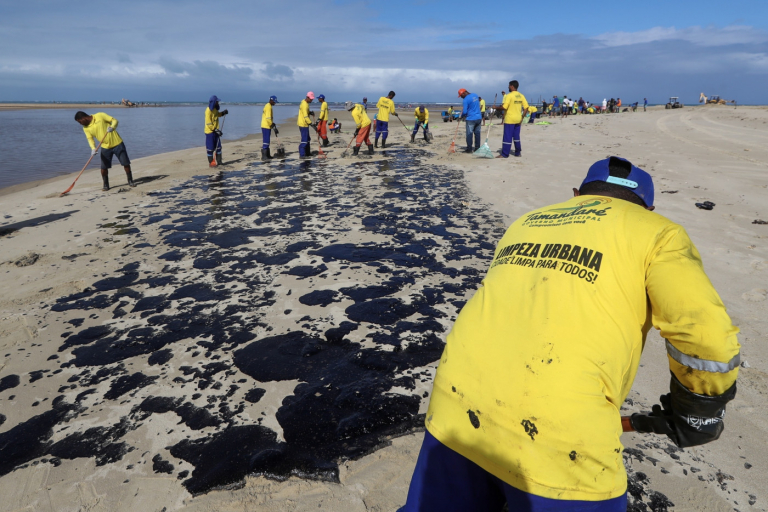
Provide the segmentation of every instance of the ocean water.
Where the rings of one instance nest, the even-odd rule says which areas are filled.
[[[73,120],[76,109],[0,111],[0,188],[80,171],[90,156],[90,150],[81,126]],[[153,107],[128,109],[94,105],[86,113],[105,112],[119,120],[118,132],[125,142],[131,160],[165,152],[204,146],[204,106]],[[240,138],[249,134],[260,133],[262,106],[236,105],[221,105],[230,111],[223,125],[224,152],[226,149],[226,141]],[[276,124],[287,134],[298,131],[295,124],[298,107],[294,105],[276,105],[274,112]],[[99,169],[99,159],[96,155],[88,167]],[[112,167],[120,165],[115,158]],[[201,148],[201,159],[205,151]]]

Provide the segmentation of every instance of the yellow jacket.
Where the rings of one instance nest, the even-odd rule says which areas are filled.
[[[319,120],[328,120],[328,104],[325,100],[321,103],[319,115]]]
[[[261,128],[267,129],[271,129],[273,122],[273,108],[272,104],[268,103],[263,108],[261,123]]]
[[[82,127],[92,151],[97,147],[93,140],[101,141],[103,137],[107,134],[101,147],[107,149],[112,148],[123,142],[116,130],[108,134],[106,129],[110,126],[115,130],[118,125],[118,120],[104,113],[96,113],[92,115],[93,119],[89,125]]]
[[[390,98],[386,97],[381,97],[376,105],[378,109],[377,118],[378,121],[387,122],[389,121],[389,115],[395,112],[395,104]]]
[[[362,128],[371,125],[371,121],[366,112],[364,108],[361,104],[356,104],[352,112],[352,116],[357,128]]]
[[[505,95],[502,108],[505,109],[505,113],[503,123],[506,124],[518,124],[522,122],[523,116],[523,110],[528,108],[529,105],[525,97],[519,91],[513,91]]]
[[[481,99],[480,102],[480,108],[481,112],[485,112],[486,110],[486,103],[484,99]]]
[[[434,437],[510,485],[530,493],[554,499],[595,501],[618,497],[626,491],[627,479],[622,459],[620,409],[632,386],[649,329],[654,326],[666,340],[669,366],[680,382],[693,392],[712,396],[724,393],[734,384],[738,373],[738,332],[704,271],[700,256],[683,228],[664,217],[626,201],[598,196],[582,196],[526,214],[512,224],[497,246],[494,259],[480,289],[462,309],[449,336],[438,367],[425,425]]]
[[[424,113],[422,114],[419,109],[418,106],[415,110],[415,117],[420,123],[425,124],[429,122],[429,112],[427,108],[424,109]]]
[[[214,131],[219,129],[219,125],[218,120],[221,116],[218,109],[211,110],[209,107],[206,107],[205,116],[205,124],[204,133],[207,134],[213,133]]]
[[[298,127],[307,127],[311,125],[312,121],[309,115],[309,104],[305,99],[300,102],[299,113],[297,123]]]

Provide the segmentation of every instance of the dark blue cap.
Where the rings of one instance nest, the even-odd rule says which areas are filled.
[[[275,95],[273,95],[269,97],[270,101],[275,101],[273,102],[278,103],[277,98]]]
[[[611,157],[594,163],[589,169],[586,177],[582,183],[582,186],[588,183],[596,181],[602,181],[615,184],[629,189],[642,199],[647,206],[653,206],[654,198],[654,187],[652,177],[645,171],[631,164],[628,160],[618,157]],[[631,170],[627,178],[621,178],[610,176],[609,169],[609,163],[611,158],[621,160],[630,164]]]
[[[322,94],[321,94],[317,97],[320,99],[325,99],[325,96]]]

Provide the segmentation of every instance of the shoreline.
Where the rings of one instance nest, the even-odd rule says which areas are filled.
[[[260,133],[224,142],[224,167],[209,169],[202,146],[135,159],[134,177],[140,186],[128,189],[118,168],[110,192],[101,192],[99,173],[85,172],[70,195],[58,200],[60,176],[0,196],[6,217],[0,231],[4,252],[0,309],[0,379],[17,375],[19,384],[0,393],[7,406],[0,434],[29,427],[35,416],[61,414],[50,439],[66,456],[37,455],[0,478],[1,510],[84,508],[96,502],[111,510],[171,509],[184,511],[262,509],[396,510],[404,501],[422,438],[418,427],[399,437],[354,438],[360,452],[343,452],[335,474],[323,473],[330,482],[293,477],[280,481],[234,473],[223,475],[224,491],[209,487],[208,471],[241,467],[218,458],[235,442],[248,455],[265,446],[275,455],[317,420],[302,414],[336,407],[328,388],[386,381],[382,388],[346,388],[349,401],[361,393],[360,413],[374,421],[365,404],[376,403],[389,410],[425,413],[437,361],[404,361],[396,374],[356,375],[359,365],[344,366],[342,374],[298,372],[326,337],[338,341],[324,348],[335,365],[363,349],[371,357],[400,357],[397,343],[425,343],[444,338],[462,301],[471,295],[489,265],[481,243],[495,245],[510,222],[534,208],[566,199],[592,163],[612,153],[626,158],[654,175],[657,212],[682,225],[698,248],[708,274],[741,332],[742,360],[738,396],[729,406],[722,439],[695,451],[669,449],[666,438],[634,434],[622,435],[629,478],[644,504],[665,499],[683,508],[756,511],[766,504],[768,412],[762,407],[768,388],[768,294],[762,286],[768,274],[768,228],[752,221],[768,218],[768,113],[765,108],[666,111],[662,108],[639,115],[570,117],[547,125],[525,125],[522,131],[523,159],[484,159],[447,151],[456,126],[433,120],[434,142],[428,146],[418,137],[415,144],[395,120],[387,147],[370,158],[339,158],[351,135],[349,120],[341,119],[345,133],[332,135],[327,160],[298,161],[298,129],[280,129],[288,160],[260,162]],[[667,389],[669,372],[664,340],[651,329],[624,414],[649,409]],[[386,318],[355,291],[389,289],[383,303],[405,318]],[[438,298],[426,312],[432,331],[413,334],[406,328],[428,325],[407,309],[428,297]],[[501,146],[501,130],[494,124],[488,142],[494,152]],[[707,200],[717,203],[713,211],[698,210],[693,203]],[[422,248],[402,253],[402,236]],[[450,277],[463,269],[475,269],[465,279]],[[457,152],[464,148],[463,132],[456,138]],[[65,451],[88,443],[94,450]],[[390,368],[376,360],[366,368]]]

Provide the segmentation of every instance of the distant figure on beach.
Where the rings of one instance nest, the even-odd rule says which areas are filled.
[[[647,98],[644,98],[644,113],[647,109],[648,102]]]
[[[97,148],[93,140],[101,141],[100,149],[101,169],[101,174],[103,182],[103,191],[109,191],[109,185],[108,172],[112,165],[113,155],[123,165],[129,185],[134,188],[136,185],[133,180],[130,160],[124,143],[117,131],[118,120],[106,114],[101,112],[90,115],[82,111],[78,111],[74,118],[82,126],[93,155],[97,154]]]
[[[382,148],[386,148],[386,142],[388,135],[388,130],[389,114],[399,117],[395,110],[395,103],[392,101],[396,94],[394,91],[390,91],[386,97],[381,97],[376,105],[378,109],[377,118],[374,147],[378,147],[379,136],[382,138]]]
[[[348,100],[345,104],[345,109],[351,113],[353,119],[356,124],[356,129],[354,133],[356,140],[356,144],[353,150],[353,155],[358,156],[360,148],[363,143],[367,144],[369,156],[374,154],[374,147],[370,142],[369,138],[371,127],[371,121],[367,114],[365,109],[362,104],[355,104]]]
[[[299,158],[304,159],[311,158],[309,128],[312,127],[316,130],[316,124],[313,124],[309,107],[309,105],[315,98],[313,91],[309,91],[301,102],[299,108],[297,123],[300,129],[301,141],[299,145]]]
[[[616,107],[616,111],[618,112],[622,111],[621,110],[622,103],[621,98],[617,98]]]
[[[331,133],[340,133],[341,123],[338,122],[337,118],[334,118],[330,123],[328,127],[328,128]]]
[[[453,120],[453,115],[454,109],[453,111],[453,106],[451,105],[448,110],[447,112],[448,114],[449,122],[452,122]]]
[[[481,112],[482,123],[483,127],[485,125],[486,117],[486,104],[485,100],[481,97],[479,97],[480,108]]]
[[[500,511],[507,502],[509,512],[563,511],[626,512],[628,480],[623,461],[621,435],[626,421],[636,432],[662,434],[680,448],[702,445],[720,438],[727,403],[735,397],[740,353],[737,331],[703,267],[700,256],[683,227],[654,212],[654,185],[651,175],[622,158],[610,157],[593,164],[571,200],[530,211],[515,221],[499,242],[483,284],[461,310],[448,337],[436,373],[425,421],[426,430],[403,511]],[[651,326],[663,336],[670,373],[669,391],[651,411],[621,419],[621,409],[631,390]],[[648,443],[664,445],[666,440],[649,435]]]
[[[550,117],[552,117],[556,116],[559,111],[560,101],[559,97],[555,95],[553,98],[552,107],[550,113]]]
[[[205,112],[205,123],[204,132],[206,136],[206,146],[208,162],[210,167],[215,167],[222,164],[222,154],[221,137],[222,133],[219,128],[219,118],[226,116],[229,109],[219,112],[219,100],[215,94],[209,98],[209,104]]]
[[[605,97],[604,100],[602,102],[602,111],[604,114],[607,109],[607,100]]]
[[[466,138],[467,146],[465,150],[466,153],[472,153],[480,147],[482,115],[480,109],[479,96],[463,88],[458,90],[458,97],[463,99],[461,118],[465,120],[466,132]],[[474,151],[472,142],[474,134]]]
[[[368,105],[368,101],[366,96],[365,98],[364,96],[362,104],[365,111],[367,112]]]
[[[327,135],[328,108],[328,104],[325,100],[325,97],[322,93],[317,98],[320,105],[320,112],[318,116],[317,125],[317,131],[322,141],[323,148],[329,146],[329,141]]]
[[[428,136],[429,110],[423,105],[421,105],[414,110],[415,119],[414,122],[414,127],[411,136],[411,142],[414,143],[415,141],[415,137],[417,134],[420,126],[422,127],[423,131],[424,140],[428,143],[430,142]]]
[[[278,103],[276,95],[271,95],[269,100],[265,105],[262,113],[261,126],[263,141],[261,153],[261,161],[266,161],[273,158],[271,155],[270,146],[270,141],[271,131],[274,129],[278,134],[273,118],[273,106]]]
[[[525,97],[518,91],[519,83],[517,80],[511,80],[508,85],[509,93],[505,95],[503,103],[501,107],[504,113],[502,146],[501,153],[495,158],[508,158],[511,151],[512,145],[514,142],[514,151],[513,156],[517,157],[521,157],[521,149],[520,134],[522,122],[529,109],[529,105]]]

